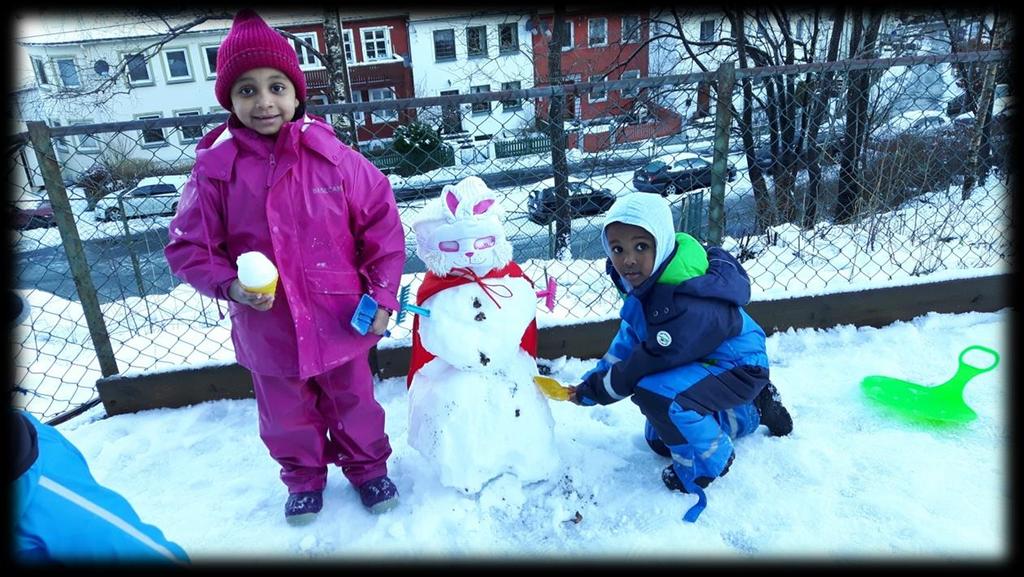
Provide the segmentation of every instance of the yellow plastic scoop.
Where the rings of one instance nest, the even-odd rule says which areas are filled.
[[[538,375],[533,377],[533,381],[537,384],[540,389],[545,396],[553,400],[566,401],[569,399],[570,389],[561,385],[558,381],[552,378]]]

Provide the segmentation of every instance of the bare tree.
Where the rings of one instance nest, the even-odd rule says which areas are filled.
[[[836,207],[834,216],[837,223],[845,223],[851,221],[857,213],[858,203],[863,200],[865,189],[860,170],[864,138],[868,128],[869,99],[873,76],[869,70],[853,70],[849,72],[846,95],[846,116],[845,133],[840,161],[840,169],[844,177],[840,181]],[[879,11],[854,8],[850,16],[852,27],[849,42],[849,59],[862,58],[866,59],[875,57],[876,44],[883,15]]]

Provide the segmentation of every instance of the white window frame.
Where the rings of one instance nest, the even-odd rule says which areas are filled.
[[[641,76],[641,71],[637,69],[623,71],[619,80],[639,79]],[[623,98],[634,98],[638,95],[639,91],[634,89],[620,89],[620,96]]]
[[[643,40],[642,33],[642,21],[640,15],[626,15],[621,18],[621,26],[620,30],[621,42],[623,44],[635,44],[639,43]],[[627,36],[627,20],[634,19],[636,20],[636,27],[631,31],[636,37]]]
[[[94,135],[75,135],[76,143],[76,153],[96,154],[100,152],[101,148],[99,143]],[[69,126],[94,124],[91,119],[81,119],[79,120],[69,120],[68,123]]]
[[[588,47],[603,47],[608,46],[609,41],[608,34],[608,20],[606,17],[588,18]],[[603,35],[603,42],[595,43],[594,40],[593,28],[594,24],[603,23],[604,30]]]
[[[487,101],[488,102],[471,103],[471,113],[474,115],[487,115],[491,113],[492,109],[492,101]],[[491,90],[490,84],[480,85],[470,86],[469,93],[472,94],[490,92]],[[478,111],[477,107],[482,107],[487,106],[486,110],[480,109]]]
[[[203,126],[198,126],[196,127],[180,127],[178,132],[179,138],[179,143],[184,145],[197,143],[202,138],[203,134]],[[197,116],[201,116],[202,114],[201,108],[193,108],[173,111],[174,117]],[[195,128],[200,131],[200,135],[195,138],[190,138],[186,136],[185,131],[188,128]]]
[[[330,103],[327,95],[321,94],[309,95],[306,101],[307,106],[324,104],[325,105]],[[332,115],[330,114],[324,114],[324,117],[328,124],[333,124]]]
[[[592,89],[592,91],[588,93],[588,102],[593,103],[606,102],[608,99],[608,89]],[[604,75],[590,75],[588,82],[601,82],[605,81]]]
[[[370,27],[360,29],[362,45],[362,55],[365,62],[375,62],[393,59],[393,53],[390,32],[390,27],[384,26],[379,27]],[[375,44],[383,41],[385,55],[370,58],[367,49],[371,42]],[[367,35],[369,33],[375,34],[379,32],[383,32],[383,38],[368,40]]]
[[[324,68],[317,56],[306,47],[301,45],[296,41],[292,40],[291,42],[296,51],[300,70],[307,70],[320,69]],[[318,34],[314,31],[308,32],[294,33],[293,36],[308,43],[319,51]]]
[[[487,58],[489,54],[488,38],[487,37],[487,25],[478,25],[474,26],[468,26],[465,28],[466,40],[466,48],[467,58],[474,59]],[[469,41],[470,30],[479,30],[481,34],[481,41],[483,52],[481,53],[474,54],[470,52],[470,39]]]
[[[562,23],[568,31],[567,38],[563,36],[561,39],[563,44],[560,49],[564,52],[572,50],[575,46],[574,39],[574,26],[572,20],[563,20]]]
[[[523,99],[515,99],[513,100],[505,100],[499,101],[502,107],[503,112],[517,111],[523,109]],[[521,89],[522,81],[518,81],[501,82],[501,91],[510,90],[517,90]],[[511,84],[515,84],[515,87],[507,86]]]
[[[367,94],[370,102],[386,100],[396,100],[397,96],[394,87],[384,87],[382,88],[372,88],[367,90]],[[381,124],[398,122],[398,110],[376,110],[371,112],[371,119],[374,124]],[[390,95],[390,97],[380,97],[386,94]]]
[[[366,126],[366,121],[365,112],[361,111],[352,111],[353,121],[357,126]],[[351,103],[359,103],[364,102],[362,91],[353,91],[351,94]]]
[[[346,61],[350,66],[357,63],[354,44],[354,35],[352,29],[343,29],[342,32],[343,48]]]
[[[215,65],[211,67],[209,56],[209,50],[212,49],[219,51],[219,45],[202,45],[200,48],[205,76],[206,79],[215,79],[217,75]]]
[[[454,28],[441,28],[432,31],[432,43],[434,58],[435,62],[450,62],[458,59],[457,43],[455,37],[455,32]],[[438,57],[437,32],[451,32],[452,38],[452,56]]]
[[[136,53],[126,52],[122,54],[122,59],[125,63],[125,77],[129,86],[134,87],[151,86],[155,84],[155,79],[151,65],[151,59],[147,57],[144,53]],[[134,57],[138,57],[142,59],[147,76],[146,80],[133,80],[131,77],[131,70],[130,59]]]
[[[176,47],[174,48],[165,48],[161,50],[161,59],[164,66],[165,79],[167,84],[190,82],[194,82],[194,73],[190,58],[190,50],[186,47]],[[171,73],[170,53],[179,53],[184,54],[185,64],[188,70],[187,76],[182,76],[174,77]]]
[[[41,57],[33,56],[30,57],[33,67],[34,74],[39,85],[52,86],[53,84],[47,71],[46,61]],[[40,74],[42,74],[43,78],[40,78]]]
[[[53,58],[54,67],[56,71],[56,75],[60,82],[60,86],[67,88],[81,88],[82,84],[81,76],[73,56],[62,56]],[[62,62],[71,62],[71,69],[75,76],[76,84],[68,84],[65,80],[61,65]]]
[[[52,138],[55,152],[66,154],[69,152],[68,144],[66,135]],[[49,123],[51,127],[57,128],[63,126],[62,121],[51,119]]]
[[[519,36],[519,22],[511,22],[509,23],[500,23],[498,26],[498,51],[499,55],[503,55],[519,53],[521,50]],[[515,42],[514,47],[502,48],[502,33],[504,29],[511,29],[514,33],[514,38]]]
[[[152,130],[159,130],[162,138],[162,140],[158,142],[147,142],[145,134],[147,129],[139,129],[140,145],[144,148],[158,148],[167,145],[167,137],[162,128],[153,128]],[[136,114],[134,117],[135,120],[141,120],[158,119],[163,117],[161,113],[156,112],[154,113],[148,113]]]
[[[699,24],[699,32],[698,36],[700,42],[714,42],[716,39],[716,26],[717,22],[713,19],[702,19]],[[704,31],[704,27],[706,23],[710,23],[711,27],[711,32],[709,37],[705,38]]]

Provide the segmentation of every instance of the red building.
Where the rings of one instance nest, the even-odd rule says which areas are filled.
[[[343,20],[342,31],[352,102],[366,102],[414,97],[407,16],[390,16],[369,19]],[[358,112],[354,114],[358,140],[362,142],[375,139],[392,137],[395,128],[416,115],[412,110],[400,114],[393,111]],[[327,94],[328,75],[326,69],[306,72],[310,96]],[[320,24],[317,28],[321,54],[325,52],[323,28]]]
[[[645,41],[648,37],[649,19],[644,11],[607,11],[583,12],[576,11],[565,13],[560,31],[562,84],[645,78],[649,76],[649,50]],[[615,143],[634,141],[676,133],[681,125],[681,117],[676,113],[645,102],[646,122],[631,122],[630,117],[636,118],[634,109],[639,91],[611,90],[566,96],[566,120],[575,119],[584,125],[608,123],[618,128],[587,133],[584,137],[583,148],[587,151],[601,150]],[[553,14],[535,16],[530,25],[534,59],[535,86],[548,85],[550,77],[548,65],[549,44],[552,34]],[[547,118],[548,106],[543,98],[538,100],[537,117]],[[579,136],[570,133],[568,146],[575,147]]]

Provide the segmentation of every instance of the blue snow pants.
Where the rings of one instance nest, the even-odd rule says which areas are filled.
[[[759,414],[752,401],[769,381],[767,367],[752,365],[733,365],[720,361],[713,365],[697,362],[645,377],[639,381],[632,399],[646,417],[645,437],[652,448],[661,443],[670,451],[675,472],[685,486],[699,477],[715,478],[721,475],[734,451],[733,440],[754,432],[760,423]]]

